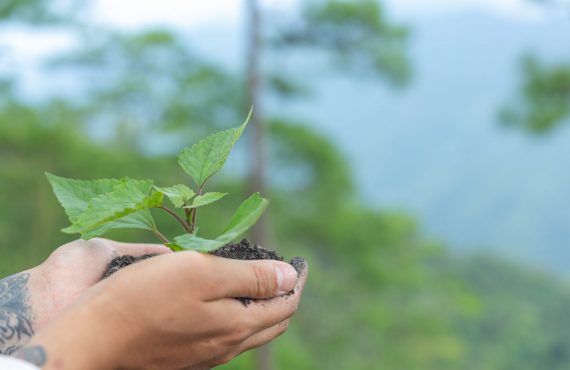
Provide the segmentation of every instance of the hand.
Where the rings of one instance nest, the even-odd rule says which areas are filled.
[[[120,243],[102,239],[94,239],[89,241],[75,241],[59,248],[43,263],[36,267],[0,280],[0,354],[11,354],[26,343],[32,336],[34,332],[40,329],[63,309],[75,300],[87,289],[99,281],[106,270],[108,262],[114,257],[126,254],[134,255],[151,254],[160,254],[170,252],[168,248],[157,245],[148,245]]]
[[[296,311],[306,279],[308,270],[306,265],[299,280],[294,269],[286,263],[274,261],[242,261],[226,259],[193,252],[179,252],[139,263],[117,273],[96,286],[33,338],[29,345],[18,353],[20,357],[44,366],[44,370],[58,369],[62,370],[71,369],[95,370],[104,369],[186,369],[190,370],[207,369],[226,362],[246,350],[260,346],[272,340],[286,330],[289,319]],[[246,297],[266,300],[254,301],[246,306],[233,297]],[[296,293],[289,295],[285,293],[294,288]]]
[[[29,293],[34,319],[33,326],[35,330],[39,330],[67,306],[73,302],[86,290],[101,280],[107,269],[108,264],[112,259],[122,255],[130,255],[137,256],[149,254],[158,254],[171,253],[170,249],[162,245],[150,244],[140,244],[122,243],[100,238],[96,238],[88,241],[77,240],[60,247],[52,253],[46,261],[30,271]]]

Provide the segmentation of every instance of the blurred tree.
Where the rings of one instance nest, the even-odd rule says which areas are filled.
[[[247,105],[255,107],[252,119],[253,132],[252,137],[250,161],[251,165],[250,186],[253,191],[264,191],[267,164],[266,145],[266,132],[262,114],[263,108],[261,99],[265,82],[265,78],[261,59],[264,52],[263,42],[266,32],[278,34],[274,46],[279,46],[281,50],[295,48],[317,47],[331,54],[340,69],[360,73],[364,71],[371,71],[380,76],[387,76],[391,82],[402,83],[408,76],[407,62],[402,55],[402,48],[406,35],[405,29],[390,27],[381,13],[381,7],[376,0],[361,0],[356,2],[336,1],[304,2],[300,24],[290,24],[283,30],[262,30],[260,4],[255,0],[246,0],[247,46]],[[268,80],[271,87],[282,95],[290,97],[294,96],[297,89],[286,83],[287,79],[276,72]],[[266,215],[252,230],[252,238],[262,245],[269,245]],[[258,351],[256,366],[257,370],[270,370],[274,368],[268,345]]]
[[[500,114],[501,120],[505,126],[517,128],[538,135],[549,133],[562,124],[567,122],[570,117],[570,65],[563,64],[552,66],[545,65],[532,56],[526,56],[523,60],[523,74],[525,81],[522,89],[520,101],[517,105],[503,108]]]
[[[250,136],[251,137],[249,161],[250,165],[249,187],[251,192],[257,192],[266,193],[266,186],[265,181],[267,161],[265,125],[262,114],[263,73],[261,67],[262,44],[261,15],[260,5],[257,0],[246,0],[245,7],[247,15],[246,24],[247,29],[245,38],[247,46],[245,63],[246,67],[246,109],[252,109]],[[255,351],[256,355],[255,370],[271,370],[275,368],[274,362],[271,353],[271,345],[267,344]],[[268,237],[267,215],[265,213],[251,229],[251,237],[260,245],[270,245],[271,243]]]
[[[69,22],[70,18],[70,14],[77,13],[80,9],[84,9],[90,4],[90,0],[3,0],[0,3],[0,21],[19,22],[24,22],[31,25],[42,25],[64,22]]]
[[[567,122],[570,117],[570,63],[560,63],[556,65],[547,65],[529,53],[521,59],[523,82],[518,103],[503,107],[499,113],[500,122],[505,126],[519,129],[535,135],[542,135],[550,133]],[[568,10],[570,4],[565,0],[528,0],[545,7],[563,7]]]
[[[324,53],[332,60],[337,71],[349,72],[354,75],[382,77],[394,86],[401,86],[409,81],[411,70],[406,51],[409,30],[405,27],[390,23],[386,16],[380,3],[375,0],[360,0],[354,1],[338,0],[303,1],[303,9],[300,17],[279,27],[273,38],[273,44],[277,50],[284,51],[301,48],[305,54]]]
[[[123,143],[129,142],[143,151],[147,138],[166,132],[174,133],[181,139],[205,134],[205,128],[227,126],[228,122],[237,123],[242,116],[238,114],[240,103],[239,85],[236,80],[217,66],[204,61],[193,53],[185,42],[175,33],[160,29],[155,29],[133,34],[124,34],[100,31],[89,36],[80,49],[52,62],[49,66],[68,71],[80,79],[75,96],[75,104],[84,114],[86,125],[92,130],[105,130],[111,133],[122,133],[117,141]],[[180,140],[174,145],[179,148],[187,143]]]

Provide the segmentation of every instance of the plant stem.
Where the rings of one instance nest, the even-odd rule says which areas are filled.
[[[169,244],[170,242],[159,230],[155,229],[152,230],[152,231],[155,235],[156,236],[165,244]]]
[[[159,207],[159,208],[165,211],[174,217],[182,226],[185,230],[187,232],[191,232],[190,229],[190,227],[186,221],[185,221],[172,210],[170,208],[163,206]]]
[[[197,208],[192,208],[191,212],[189,218],[190,216],[189,222],[190,220],[190,234],[194,234],[197,225],[196,220],[197,222]],[[199,188],[197,192],[197,196],[203,195],[202,194],[205,186],[204,182]]]
[[[190,225],[191,223],[191,210],[187,208],[184,208],[186,219],[187,224]]]
[[[194,234],[196,228],[197,222],[196,224],[197,218],[197,208],[193,208],[192,211],[192,216],[191,233]]]

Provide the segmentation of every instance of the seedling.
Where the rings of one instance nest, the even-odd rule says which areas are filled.
[[[103,179],[88,181],[63,178],[47,173],[46,174],[57,198],[63,207],[71,223],[63,232],[72,234],[79,233],[84,240],[94,238],[114,229],[144,229],[153,233],[167,246],[176,251],[183,250],[211,251],[221,247],[235,239],[257,222],[268,205],[268,201],[255,192],[241,204],[220,236],[214,239],[205,239],[198,236],[198,210],[225,197],[228,193],[204,192],[207,182],[222,169],[233,147],[241,136],[251,116],[251,110],[244,123],[238,127],[218,132],[183,150],[178,158],[179,165],[192,178],[194,183],[192,187],[182,184],[165,187],[154,186],[152,180],[118,179]],[[176,237],[171,241],[158,230],[151,214],[152,209],[163,210],[180,224],[186,233]],[[167,207],[164,198],[168,198],[174,209]]]

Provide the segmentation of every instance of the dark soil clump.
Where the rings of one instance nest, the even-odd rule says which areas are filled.
[[[244,260],[271,260],[284,261],[283,257],[279,255],[274,251],[261,247],[253,243],[246,239],[244,239],[238,243],[230,243],[209,253],[213,255],[226,258]],[[289,263],[294,267],[298,274],[300,274],[304,267],[305,261],[302,257],[294,257]],[[236,298],[239,300],[246,306],[251,302],[251,298]],[[289,295],[294,294],[294,290],[288,293]]]
[[[149,258],[155,256],[155,254],[150,254],[148,255],[136,256],[129,255],[125,255],[117,257],[111,260],[108,266],[108,268],[103,277],[106,278],[110,276],[119,270],[132,264]]]
[[[226,258],[244,260],[273,260],[284,261],[283,257],[279,255],[274,251],[260,247],[244,238],[240,243],[230,243],[209,253],[213,255]]]

